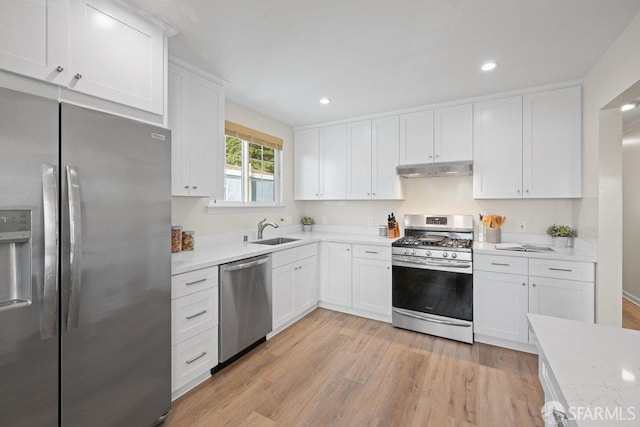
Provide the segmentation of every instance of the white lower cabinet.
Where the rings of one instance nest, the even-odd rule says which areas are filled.
[[[474,276],[474,332],[498,338],[526,343],[528,339],[528,330],[526,316],[528,308],[528,276],[481,271],[475,271]]]
[[[391,303],[391,256],[389,248],[382,248],[358,245],[354,245],[353,261],[352,265],[353,273],[352,281],[353,291],[353,307],[357,309],[363,310],[380,314],[390,317],[392,308]]]
[[[172,398],[175,399],[189,390],[210,376],[210,370],[218,364],[218,271],[216,267],[212,267],[175,275],[172,278]]]
[[[274,332],[317,304],[316,279],[317,275],[317,244],[314,243],[300,247],[273,253],[272,258],[272,327]]]
[[[321,244],[321,291],[320,300],[321,306],[336,310],[384,321],[391,321],[391,248],[386,246],[351,244],[327,242]]]
[[[533,313],[593,323],[595,310],[594,293],[595,267],[593,263],[550,259],[515,257],[495,255],[475,254],[474,259],[474,332],[483,336],[528,344],[535,344],[535,338],[528,330],[526,314]]]
[[[351,250],[351,244],[344,243],[324,242],[321,245],[321,261],[322,267],[320,300],[326,302],[342,306],[351,307],[352,303]]]

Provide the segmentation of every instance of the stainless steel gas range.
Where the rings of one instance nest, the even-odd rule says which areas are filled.
[[[404,222],[405,236],[392,243],[392,324],[397,327],[452,339],[469,343],[473,343],[473,279],[472,270],[473,217],[469,215],[405,215]]]

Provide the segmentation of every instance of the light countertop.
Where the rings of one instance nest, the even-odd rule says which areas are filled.
[[[524,251],[502,250],[497,250],[494,243],[480,242],[474,241],[473,250],[475,254],[484,254],[532,258],[553,259],[570,261],[591,262],[596,262],[596,256],[593,250],[589,250],[584,248],[560,248],[552,247],[553,252],[534,252]],[[502,243],[511,243],[506,241]],[[552,246],[548,245],[540,245],[543,246]]]
[[[578,415],[575,421],[580,427],[585,426],[619,425],[624,426],[638,425],[640,421],[640,331],[631,330],[533,314],[528,314],[528,321],[538,340],[538,347],[541,357],[545,358],[560,388],[561,397],[570,408],[565,408],[568,412]],[[596,408],[613,413],[617,411],[619,415],[607,420],[593,418],[588,414],[595,414]],[[635,421],[628,420],[632,416],[629,411],[633,412]]]
[[[242,259],[292,248],[310,243],[323,241],[383,246],[390,246],[395,239],[366,234],[357,234],[322,232],[297,232],[279,236],[281,237],[296,238],[301,240],[273,246],[263,245],[247,242],[210,244],[199,248],[196,240],[196,248],[192,251],[176,253],[172,254],[172,275],[183,273],[190,271],[214,266]],[[271,236],[264,238],[269,240]]]

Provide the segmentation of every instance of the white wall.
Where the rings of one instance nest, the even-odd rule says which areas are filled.
[[[445,214],[466,214],[474,216],[474,220],[478,221],[478,214],[498,214],[508,217],[503,227],[504,232],[515,233],[517,221],[526,221],[527,233],[545,233],[548,226],[554,223],[572,224],[572,203],[570,199],[520,200],[473,200],[472,176],[463,176],[459,177],[421,178],[406,179],[403,184],[405,201],[306,201],[305,214],[314,217],[317,223],[321,221],[322,216],[326,216],[328,224],[349,225],[367,225],[367,217],[373,217],[375,225],[386,224],[387,215],[392,211],[401,224],[403,214],[418,213]]]
[[[624,134],[623,139],[623,262],[623,290],[640,300],[640,251],[637,250],[640,238],[640,126]]]
[[[255,213],[216,213],[210,214],[205,211],[210,199],[205,199],[186,197],[172,197],[172,225],[182,225],[184,229],[195,230],[197,235],[223,234],[236,231],[256,228],[259,221],[266,217],[271,221],[282,224],[281,220],[291,215],[293,223],[299,223],[302,203],[293,201],[293,132],[290,127],[246,108],[227,99],[225,106],[225,119],[283,139],[284,143],[283,152],[283,203],[286,207],[283,211],[275,212],[260,211]]]
[[[596,322],[606,324],[621,326],[622,258],[622,132],[620,113],[613,109],[612,102],[640,79],[640,56],[637,51],[640,44],[640,15],[638,15],[594,66],[585,79],[583,90],[583,156],[584,198],[574,202],[574,220],[583,237],[598,243],[598,261],[596,291]]]

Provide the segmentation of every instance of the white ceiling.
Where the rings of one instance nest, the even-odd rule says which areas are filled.
[[[180,33],[170,39],[170,53],[228,81],[227,98],[292,126],[323,122],[569,80],[583,77],[640,10],[640,0],[541,0],[525,1],[503,0],[325,0],[321,1],[297,0],[129,0],[178,28]],[[488,60],[497,60],[499,67],[491,73],[480,72],[479,65]],[[333,103],[325,107],[317,102],[323,96],[331,98]]]

